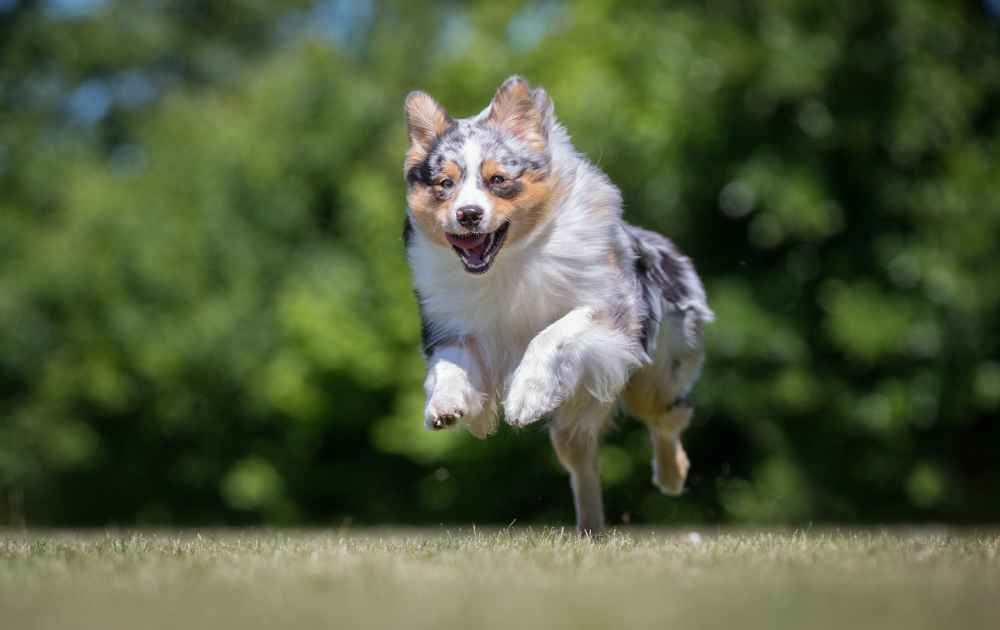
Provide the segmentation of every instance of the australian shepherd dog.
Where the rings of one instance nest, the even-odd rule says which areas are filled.
[[[470,118],[454,119],[429,94],[409,93],[404,106],[410,144],[404,167],[408,203],[404,239],[423,325],[423,347],[427,360],[425,423],[432,431],[462,426],[481,439],[492,433],[501,419],[515,428],[545,420],[556,455],[570,475],[579,531],[594,534],[604,529],[604,518],[597,458],[600,438],[618,408],[647,424],[653,447],[653,483],[666,494],[680,494],[690,465],[680,439],[693,414],[687,396],[703,367],[703,327],[714,318],[692,263],[668,238],[623,222],[621,193],[605,174],[574,149],[546,91],[514,76],[504,82],[484,111]]]

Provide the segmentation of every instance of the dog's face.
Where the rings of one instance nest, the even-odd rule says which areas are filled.
[[[486,111],[474,118],[455,120],[430,96],[421,92],[411,92],[406,101],[406,118],[411,145],[407,153],[404,168],[407,184],[407,199],[416,227],[437,244],[453,249],[466,272],[480,274],[488,270],[505,244],[512,245],[525,238],[541,223],[551,209],[555,188],[550,168],[549,136],[553,120],[552,103],[543,89],[531,87],[519,77],[510,77],[499,89]]]

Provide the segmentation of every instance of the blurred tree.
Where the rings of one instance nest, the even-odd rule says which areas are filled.
[[[642,428],[625,421],[601,452],[610,519],[638,522],[983,521],[998,519],[1000,372],[997,331],[1000,278],[993,271],[1000,238],[996,153],[1000,107],[1000,32],[989,2],[716,1],[661,4],[605,1],[492,3],[37,0],[0,0],[0,499],[0,522],[63,524],[259,522],[497,522],[570,519],[569,493],[542,431],[505,432],[487,441],[423,431],[419,327],[399,235],[402,212],[403,95],[417,87],[433,92],[457,116],[479,111],[503,77],[516,71],[547,87],[577,144],[623,188],[629,219],[668,233],[696,259],[717,312],[706,373],[696,394],[701,411],[688,439],[694,467],[690,492],[679,501],[660,497],[648,482],[648,448]]]

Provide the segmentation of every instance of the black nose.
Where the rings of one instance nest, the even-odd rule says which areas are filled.
[[[461,225],[467,228],[471,229],[477,226],[482,218],[483,212],[482,208],[475,206],[465,206],[456,210],[456,218]]]

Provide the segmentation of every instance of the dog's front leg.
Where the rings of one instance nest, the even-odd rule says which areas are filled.
[[[632,369],[640,364],[645,356],[637,344],[622,331],[615,328],[611,320],[591,307],[578,307],[544,329],[530,342],[520,363],[512,376],[504,404],[505,419],[511,426],[524,426],[535,422],[550,413],[571,397],[582,384],[600,402],[611,402],[616,398],[625,384]]]
[[[427,398],[425,409],[425,426],[433,431],[452,427],[461,421],[473,435],[481,439],[486,437],[490,429],[490,422],[486,415],[487,396],[482,392],[483,386],[479,362],[465,343],[455,343],[437,347],[430,358],[428,372],[424,385]]]

